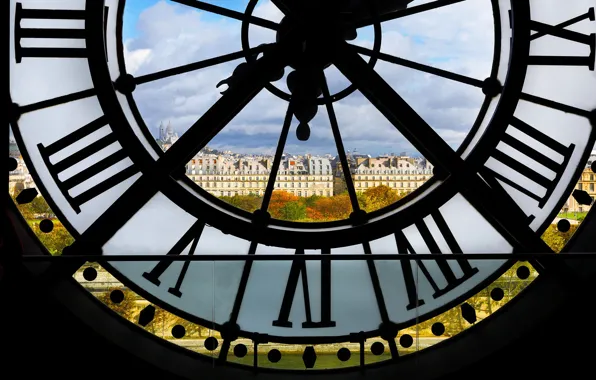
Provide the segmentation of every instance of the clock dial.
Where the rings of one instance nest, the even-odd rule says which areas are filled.
[[[537,1],[485,1],[494,14],[495,45],[491,77],[473,78],[381,53],[378,42],[370,49],[351,45],[340,31],[340,13],[334,8],[305,11],[292,1],[280,1],[288,15],[280,24],[199,1],[180,3],[229,17],[283,32],[275,42],[255,47],[242,44],[245,50],[138,77],[127,74],[122,45],[123,0],[43,2],[11,1],[11,40],[10,67],[11,125],[41,192],[77,240],[64,254],[102,253],[109,262],[106,266],[121,281],[151,301],[186,318],[222,331],[227,349],[236,335],[252,338],[265,334],[272,340],[289,343],[325,343],[348,340],[356,333],[367,339],[409,327],[457,304],[503,273],[514,260],[468,260],[465,253],[511,253],[551,251],[539,236],[556,215],[575,183],[595,141],[594,9],[582,1],[562,11],[555,1],[550,8]],[[184,166],[262,91],[269,91],[287,103],[286,117],[260,209],[250,214],[214,198],[185,175]],[[345,154],[334,102],[356,89],[436,168],[435,176],[420,190],[394,205],[369,213],[360,209]],[[321,223],[297,223],[271,218],[268,209],[290,125],[314,108],[325,107],[344,173],[353,212],[346,220]],[[165,153],[156,146],[136,106],[136,86],[242,58],[231,74],[226,92]],[[422,116],[389,84],[375,65],[380,59],[475,87],[486,97],[467,138],[457,151],[451,148]],[[437,1],[402,8],[380,15],[353,21],[357,27],[373,25],[377,35],[384,21],[431,11],[454,3]],[[291,68],[301,86],[313,85],[320,95],[311,97],[305,89],[283,94],[273,84],[281,70]],[[329,88],[322,68],[331,63],[350,83],[345,93],[335,94]],[[317,36],[315,53],[303,54],[302,43],[313,42],[303,26],[309,22],[324,32]],[[164,255],[163,261],[109,261],[111,255]],[[375,255],[366,260],[336,259],[354,254]],[[404,255],[412,260],[382,259],[387,254]],[[174,256],[194,256],[193,261],[167,260]],[[250,1],[246,14],[251,14],[257,0]],[[218,256],[213,260],[198,260],[203,255]]]

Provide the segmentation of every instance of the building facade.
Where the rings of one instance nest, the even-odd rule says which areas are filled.
[[[187,176],[209,193],[215,196],[256,195],[262,196],[266,189],[273,163],[273,157],[205,154],[200,154],[190,161],[186,168]],[[314,195],[333,196],[333,179],[331,163],[328,157],[298,156],[283,156],[274,185],[274,190],[282,190],[298,196],[308,197]]]
[[[370,188],[382,185],[390,187],[400,193],[408,194],[415,190],[433,176],[433,169],[432,165],[423,159],[409,157],[401,156],[360,157],[355,159],[355,167],[352,171],[352,175],[356,192],[363,192]]]

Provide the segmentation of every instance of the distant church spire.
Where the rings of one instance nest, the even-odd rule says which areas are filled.
[[[166,134],[166,129],[162,122],[160,122],[159,129],[159,138],[161,141],[165,141],[167,137]]]
[[[170,138],[174,136],[174,131],[170,121],[168,121],[168,124],[166,130],[167,137]]]

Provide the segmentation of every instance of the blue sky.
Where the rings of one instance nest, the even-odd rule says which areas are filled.
[[[126,40],[140,36],[136,26],[139,16],[144,10],[152,7],[161,0],[127,0],[124,13],[124,18],[123,39]],[[204,2],[235,10],[240,12],[244,12],[248,0],[203,0]],[[222,16],[205,12],[204,14],[206,19],[220,19]],[[188,7],[180,5],[178,6],[184,11],[188,10]]]

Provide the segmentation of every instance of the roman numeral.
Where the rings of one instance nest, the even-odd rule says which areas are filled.
[[[92,179],[106,169],[127,158],[125,152],[121,149],[98,161],[89,167],[65,180],[60,180],[58,175],[118,140],[112,132],[54,164],[50,160],[52,155],[60,152],[89,135],[107,125],[107,120],[104,115],[72,133],[49,145],[38,144],[39,151],[49,171],[60,190],[76,213],[81,213],[80,206],[115,186],[139,172],[136,166],[132,165],[106,179],[74,197],[69,194],[69,190],[82,183]]]
[[[331,320],[331,264],[330,260],[321,260],[321,318],[320,322],[313,322],[311,313],[310,300],[310,295],[308,285],[306,262],[303,260],[297,260],[292,262],[291,268],[278,319],[272,322],[272,326],[285,327],[292,327],[292,322],[288,321],[298,283],[299,277],[302,277],[302,285],[305,307],[306,321],[301,324],[303,328],[335,327],[336,322]],[[304,250],[298,248],[295,254],[304,254]],[[330,250],[323,250],[321,254],[330,254]]]
[[[24,9],[21,3],[16,3],[14,40],[15,50],[15,59],[18,64],[25,58],[87,58],[87,49],[82,47],[22,47],[22,39],[42,40],[62,39],[79,41],[78,44],[84,44],[86,33],[85,27],[73,28],[50,28],[46,27],[38,28],[21,27],[21,20],[52,20],[60,22],[71,20],[85,21],[85,10],[53,9]],[[106,32],[107,23],[108,7],[104,7],[104,36]]]
[[[595,22],[595,14],[593,6],[584,14],[554,26],[535,21],[530,22],[531,29],[537,32],[531,36],[530,40],[535,40],[544,36],[549,35],[588,46],[590,50],[590,54],[586,57],[574,56],[530,56],[528,63],[532,65],[549,65],[572,66],[585,66],[594,72],[596,45],[596,34],[587,35],[577,32],[565,29],[567,27],[575,24],[583,20],[588,19]]]
[[[502,163],[510,169],[522,175],[534,183],[540,186],[544,190],[544,194],[538,194],[521,185],[510,178],[510,172],[504,171],[500,173],[490,168],[484,168],[493,176],[503,182],[519,191],[529,197],[537,201],[540,208],[544,206],[555,189],[564,171],[575,148],[574,144],[566,146],[529,125],[521,120],[514,117],[510,125],[530,137],[533,141],[531,145],[516,138],[510,134],[506,133],[501,141],[530,158],[534,161],[555,174],[554,178],[551,179],[529,167],[523,163],[497,149],[494,152],[491,157]],[[554,160],[552,155],[547,155],[539,151],[540,147],[544,147],[549,148],[562,157],[562,162],[560,163]],[[512,131],[509,128],[507,132]]]
[[[28,57],[83,58],[87,56],[86,48],[48,47],[21,47],[21,40],[24,38],[41,39],[64,39],[79,40],[83,41],[85,38],[85,29],[59,28],[25,28],[21,27],[21,20],[26,19],[76,20],[85,21],[85,10],[63,10],[41,9],[24,9],[21,3],[17,3],[15,17],[15,54],[16,62],[20,63],[23,57]]]
[[[436,263],[447,285],[443,287],[437,285],[437,279],[433,278],[426,266],[422,260],[416,260],[419,268],[430,284],[434,292],[432,298],[437,298],[449,292],[478,272],[477,268],[472,267],[468,261],[463,257],[454,261],[459,265],[463,275],[458,278],[446,259],[437,258]],[[418,293],[412,265],[410,260],[400,260],[409,303],[406,307],[410,310],[419,306],[424,305],[424,300],[418,298]],[[449,228],[441,213],[438,210],[430,214],[453,255],[463,255],[463,252]],[[423,220],[414,223],[427,247],[431,254],[439,256],[443,254],[425,222]],[[417,254],[405,235],[402,231],[395,232],[395,237],[399,254]]]
[[[180,255],[187,246],[192,242],[188,255],[194,255],[197,246],[205,225],[202,221],[196,221],[193,225],[171,249],[167,254],[168,256],[175,255]],[[149,272],[144,272],[142,276],[155,285],[159,287],[162,284],[160,278],[169,267],[173,261],[165,260],[166,261],[161,261]],[[191,261],[184,261],[182,268],[179,274],[175,285],[169,288],[168,292],[179,298],[183,295],[180,289],[186,275],[186,274]]]

